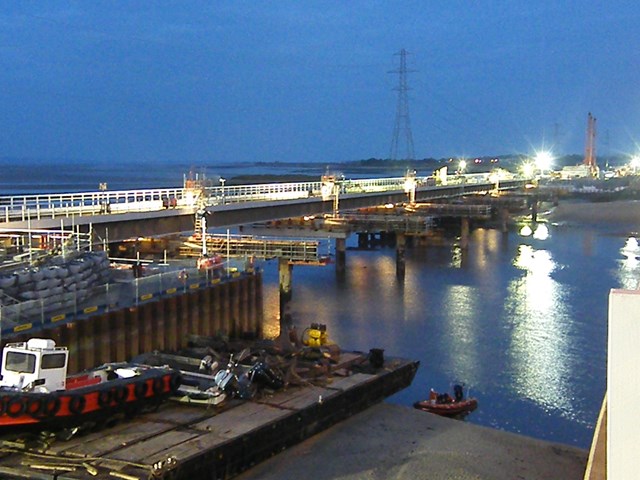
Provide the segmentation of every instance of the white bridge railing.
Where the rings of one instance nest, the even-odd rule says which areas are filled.
[[[76,193],[58,193],[31,195],[0,196],[0,225],[6,222],[63,217],[155,211],[170,208],[196,208],[203,192],[202,188],[178,188],[115,191],[105,190]],[[277,183],[231,186],[204,187],[207,206],[232,203],[287,200],[314,197],[322,195],[323,182],[307,182]],[[339,186],[340,194],[357,194],[390,191],[404,191],[406,177],[394,178],[339,180],[335,183]],[[489,174],[448,175],[446,185],[463,183],[489,183]],[[434,177],[416,177],[417,188],[429,185],[436,189]]]

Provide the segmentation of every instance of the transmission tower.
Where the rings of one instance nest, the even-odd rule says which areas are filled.
[[[393,89],[398,92],[397,108],[390,155],[391,160],[398,160],[398,148],[401,135],[406,143],[406,155],[405,160],[414,160],[414,147],[409,114],[408,99],[407,91],[411,89],[407,84],[407,73],[414,71],[407,70],[406,59],[408,52],[404,49],[394,55],[400,55],[400,68],[387,72],[399,74],[399,85]]]

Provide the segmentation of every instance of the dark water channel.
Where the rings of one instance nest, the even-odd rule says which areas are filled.
[[[373,347],[383,348],[386,354],[420,360],[421,365],[412,386],[387,401],[408,406],[427,395],[429,388],[449,389],[453,381],[464,382],[479,399],[480,408],[465,421],[588,449],[606,386],[606,348],[608,297],[611,288],[636,288],[640,272],[640,249],[634,237],[586,227],[564,227],[541,224],[532,231],[521,225],[507,235],[492,229],[473,230],[468,253],[452,245],[408,248],[405,281],[398,281],[395,272],[395,252],[392,247],[371,251],[348,249],[345,279],[337,280],[334,267],[294,267],[292,313],[298,327],[304,328],[311,322],[326,323],[331,339],[343,348],[367,351]],[[277,334],[278,279],[276,263],[267,264],[265,270],[265,297],[267,333]],[[355,235],[347,244],[356,247]]]

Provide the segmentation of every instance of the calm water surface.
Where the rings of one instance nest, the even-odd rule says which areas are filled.
[[[315,176],[319,180],[329,167],[323,164],[271,164],[267,166],[253,163],[220,165],[213,163],[209,165],[191,165],[179,163],[150,163],[127,164],[122,162],[106,163],[94,163],[70,160],[30,160],[5,158],[0,157],[0,196],[65,192],[87,192],[98,191],[100,183],[107,183],[109,190],[132,190],[146,188],[161,188],[182,187],[185,175],[203,175],[217,183],[220,177],[228,179],[239,176],[267,174],[272,175],[299,174]],[[349,178],[402,177],[405,173],[402,169],[398,169],[377,173],[339,167],[330,171],[339,171]]]
[[[347,276],[338,281],[333,267],[294,267],[292,313],[300,330],[313,321],[327,324],[330,337],[343,348],[367,351],[373,347],[384,348],[385,354],[420,360],[421,365],[412,385],[389,399],[392,403],[408,405],[426,396],[430,387],[445,391],[453,381],[465,382],[479,401],[479,409],[466,419],[470,422],[588,449],[606,386],[606,347],[608,296],[611,288],[636,288],[640,272],[640,250],[634,237],[588,228],[565,227],[542,224],[533,233],[513,231],[506,235],[491,229],[474,230],[469,249],[464,254],[455,246],[412,247],[408,250],[405,281],[398,281],[395,272],[395,251],[389,248],[376,251],[347,250]],[[265,268],[265,313],[268,333],[277,334],[278,287],[277,265],[270,263]]]

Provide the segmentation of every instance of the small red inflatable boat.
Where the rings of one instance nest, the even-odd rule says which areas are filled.
[[[419,401],[414,403],[414,408],[427,412],[450,417],[454,416],[465,415],[475,410],[478,406],[478,402],[476,398],[464,398],[463,387],[460,385],[454,385],[454,398],[447,393],[439,394],[431,388],[429,400]]]

